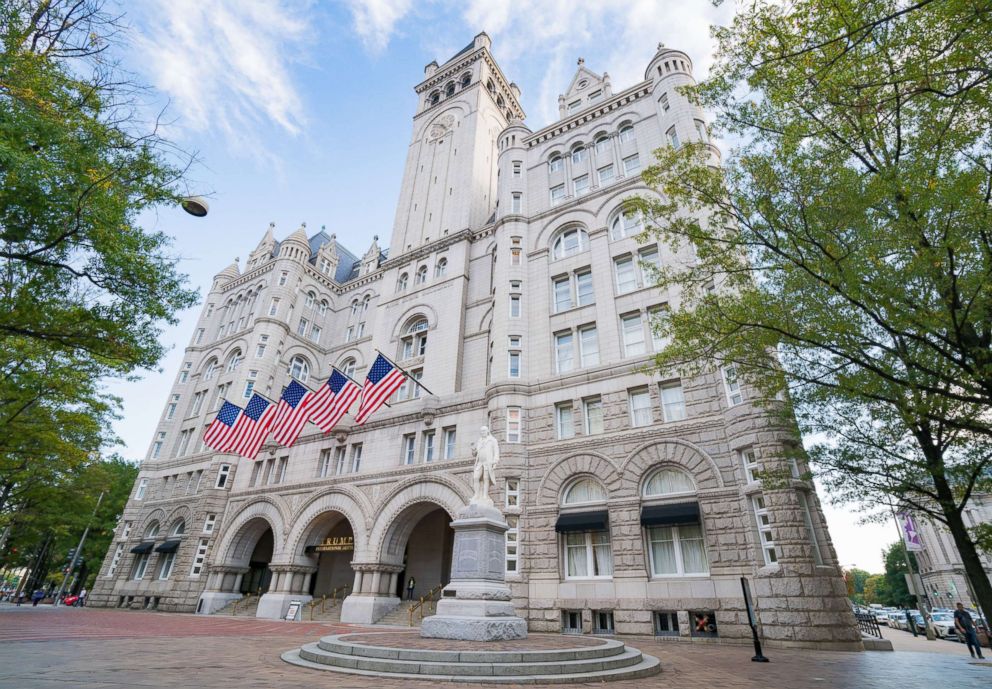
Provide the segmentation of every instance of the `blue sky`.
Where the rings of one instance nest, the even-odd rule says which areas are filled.
[[[166,108],[163,120],[168,137],[199,156],[191,175],[191,192],[209,195],[211,210],[207,218],[195,219],[176,209],[162,209],[145,222],[175,237],[174,250],[180,268],[204,294],[214,274],[238,256],[243,262],[272,220],[279,239],[306,222],[309,235],[324,226],[358,256],[365,252],[375,234],[388,244],[416,100],[412,87],[423,78],[423,67],[432,60],[442,63],[484,30],[493,38],[493,52],[507,76],[521,87],[527,125],[535,130],[557,118],[557,95],[567,88],[580,56],[594,72],[608,71],[616,92],[640,80],[659,42],[688,51],[702,77],[711,62],[710,24],[727,22],[734,3],[715,8],[708,0],[461,0],[345,0],[330,2],[299,0],[136,0],[121,5],[133,30],[123,58],[125,66],[153,88],[154,106]],[[123,417],[115,426],[124,456],[143,458],[198,313],[198,307],[182,314],[180,323],[162,333],[170,350],[159,370],[111,387],[124,401]],[[832,535],[842,563],[879,570],[881,546],[895,539],[894,526],[856,526],[856,516],[827,507]]]

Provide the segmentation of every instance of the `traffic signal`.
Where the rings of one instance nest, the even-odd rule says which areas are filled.
[[[70,548],[67,554],[66,558],[66,562],[71,564],[75,557],[76,552],[76,548]]]

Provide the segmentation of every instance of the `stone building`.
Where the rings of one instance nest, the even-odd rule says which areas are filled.
[[[665,344],[650,329],[654,313],[679,306],[679,296],[651,286],[649,266],[690,259],[653,240],[641,241],[639,217],[625,209],[625,199],[648,191],[638,175],[657,148],[708,137],[703,114],[677,91],[694,80],[689,56],[661,46],[648,63],[643,81],[615,92],[609,77],[580,64],[559,105],[560,120],[533,132],[525,125],[519,90],[497,66],[484,33],[448,61],[426,66],[388,253],[374,240],[361,257],[348,251],[323,230],[310,237],[303,226],[279,242],[270,227],[241,270],[236,261],[216,275],[114,541],[92,592],[93,604],[213,613],[245,594],[260,593],[257,616],[279,618],[291,601],[346,591],[341,619],[369,624],[397,607],[411,577],[417,597],[448,581],[452,540],[449,521],[470,496],[471,444],[486,424],[502,444],[496,500],[507,515],[506,568],[517,609],[533,631],[628,633],[749,640],[740,579],[750,578],[764,638],[774,643],[861,649],[818,498],[800,467],[779,458],[794,434],[757,406],[728,370],[690,378],[648,372],[652,354]],[[363,427],[346,420],[327,436],[311,424],[291,450],[268,442],[255,462],[208,451],[201,439],[223,397],[244,402],[253,389],[276,399],[291,376],[314,388],[326,381],[332,364],[361,381],[377,348],[398,362],[433,393],[408,383]],[[793,478],[763,488],[759,471],[780,469]]]
[[[916,521],[920,540],[923,550],[916,553],[921,578],[931,605],[935,607],[953,608],[957,602],[962,602],[967,607],[976,607],[977,603],[971,589],[960,554],[948,529],[942,524],[918,516]],[[970,529],[982,524],[992,523],[992,494],[980,493],[972,496],[962,514],[965,525]],[[981,557],[985,571],[992,577],[992,557],[982,552]]]

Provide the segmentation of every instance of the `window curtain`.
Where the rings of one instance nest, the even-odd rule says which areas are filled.
[[[704,573],[708,571],[708,565],[701,527],[697,525],[680,525],[679,530],[679,538],[685,573]]]
[[[590,533],[593,552],[594,572],[595,576],[612,576],[612,557],[609,534],[607,531],[598,531]]]
[[[589,576],[585,537],[585,534],[581,532],[566,534],[567,575],[571,577],[584,577]]]
[[[653,570],[654,575],[678,574],[678,568],[675,550],[675,541],[672,527],[654,527],[649,530]]]

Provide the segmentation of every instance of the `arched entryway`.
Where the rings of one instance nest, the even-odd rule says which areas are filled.
[[[304,546],[304,555],[316,567],[311,579],[308,593],[314,597],[331,596],[343,597],[345,590],[350,588],[355,577],[350,563],[354,557],[355,541],[354,530],[349,520],[341,512],[326,512],[319,516],[311,528],[311,535]]]
[[[258,538],[248,558],[248,570],[242,577],[240,589],[240,593],[248,595],[258,595],[266,593],[269,589],[272,573],[269,567],[272,560],[274,545],[274,538],[271,528],[266,528]]]
[[[232,523],[230,528],[221,538],[217,546],[215,559],[211,565],[208,584],[199,602],[197,611],[206,614],[218,610],[231,601],[247,595],[263,595],[270,590],[272,579],[272,561],[280,549],[275,536],[277,531],[268,515],[258,513],[262,510],[274,511],[267,505],[260,505],[250,511],[244,511]]]
[[[397,528],[392,535],[387,548],[391,555],[401,554],[402,569],[397,576],[395,594],[399,597],[416,599],[427,594],[432,588],[449,584],[454,531],[450,528],[451,517],[445,510],[431,503],[419,503],[409,508],[397,518]],[[412,579],[414,585],[412,592],[409,585]]]

